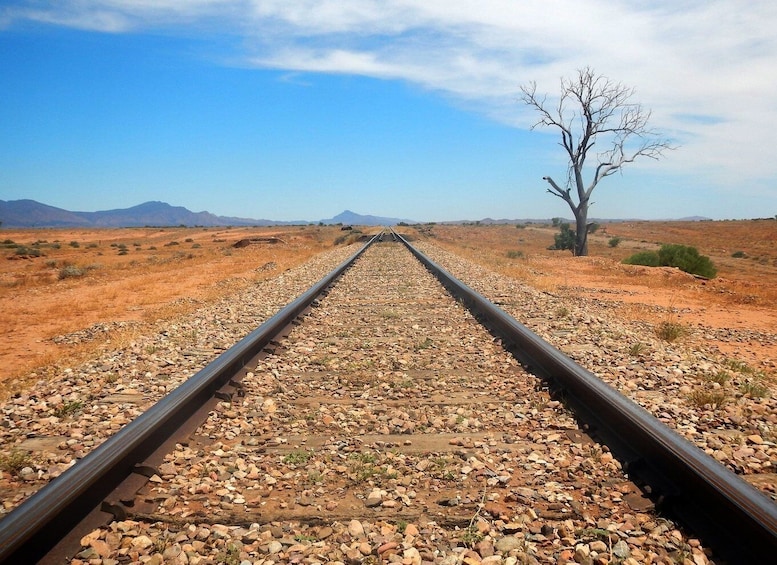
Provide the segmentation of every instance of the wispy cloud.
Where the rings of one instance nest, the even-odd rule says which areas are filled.
[[[126,33],[151,29],[159,31],[195,28],[198,32],[237,36],[244,47],[243,64],[302,73],[345,73],[410,82],[445,95],[508,124],[529,127],[534,118],[516,102],[519,85],[536,80],[539,90],[554,94],[561,78],[588,64],[613,79],[637,88],[637,99],[653,110],[653,126],[676,138],[682,146],[665,164],[688,174],[707,176],[711,182],[772,182],[777,175],[777,161],[769,154],[777,119],[777,4],[770,0],[743,3],[730,0],[660,0],[648,3],[627,0],[484,0],[478,3],[448,0],[294,0],[91,0],[74,0],[55,3],[12,2],[0,11],[0,26],[7,27],[24,20],[110,33]]]

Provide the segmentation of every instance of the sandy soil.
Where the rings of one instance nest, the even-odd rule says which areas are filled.
[[[61,365],[94,355],[110,339],[115,345],[150,323],[182,314],[229,291],[277,274],[332,246],[343,234],[338,227],[301,226],[278,228],[189,228],[0,230],[0,336],[0,388],[9,391],[24,386],[30,371],[54,364]],[[517,278],[542,290],[590,296],[611,302],[623,317],[654,321],[668,315],[684,324],[714,328],[733,328],[777,335],[777,220],[724,222],[633,222],[607,225],[591,236],[590,257],[574,258],[567,252],[546,250],[558,229],[547,226],[424,226],[420,234],[431,236],[433,241],[488,268]],[[719,270],[718,278],[703,281],[674,269],[621,265],[620,260],[636,251],[657,248],[661,242],[695,245],[702,254],[709,255]],[[746,362],[774,369],[777,358],[777,346],[752,340],[744,343],[719,343],[720,350],[733,352]],[[121,321],[126,327],[105,333],[105,338],[76,346],[61,343],[60,336],[102,324],[113,329]],[[245,238],[278,238],[274,244],[266,241],[236,249],[233,244]],[[35,257],[19,252],[19,244],[42,255]],[[614,236],[622,238],[616,247],[608,245]],[[739,258],[730,256],[739,250],[746,256]],[[401,229],[418,235],[414,228]]]

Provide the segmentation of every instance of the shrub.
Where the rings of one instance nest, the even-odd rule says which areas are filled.
[[[680,269],[685,272],[702,276],[706,278],[714,278],[717,272],[709,257],[700,255],[697,249],[693,247],[676,244],[666,244],[661,247],[658,253],[661,265],[681,268]]]
[[[714,278],[717,271],[709,257],[698,254],[697,248],[676,244],[664,244],[658,252],[650,251],[645,251],[637,253],[621,261],[626,264],[653,266],[667,266],[680,268],[682,271],[707,278]]]
[[[727,394],[723,391],[717,390],[713,390],[702,388],[697,388],[691,392],[688,396],[689,401],[695,406],[699,408],[703,408],[708,406],[713,409],[717,409],[723,407],[728,402],[729,398]]]
[[[747,256],[742,250],[732,253],[731,257],[736,258],[746,258]]]
[[[525,255],[522,251],[516,250],[511,250],[507,251],[506,256],[511,259],[521,258]]]
[[[29,453],[24,451],[15,450],[10,453],[11,454],[5,455],[0,454],[0,469],[16,476],[23,468],[31,465],[32,461]]]
[[[57,407],[53,411],[53,415],[59,418],[63,418],[74,415],[82,410],[85,404],[81,401],[67,401]]]
[[[79,267],[75,265],[66,265],[60,269],[58,276],[60,280],[68,278],[85,276],[86,270]]]
[[[626,264],[656,267],[660,265],[659,255],[654,251],[643,251],[634,254],[629,257],[624,259],[622,263]]]
[[[571,229],[570,224],[562,224],[559,226],[560,232],[554,236],[555,243],[547,249],[554,250],[574,250],[575,246],[575,240],[576,236],[574,231]]]
[[[75,248],[79,248],[80,246],[79,242],[77,241],[72,241],[68,244],[72,247]]]
[[[609,239],[608,243],[609,247],[616,248],[622,240],[622,238],[616,236]]]
[[[769,388],[765,385],[757,381],[747,381],[740,386],[740,391],[744,394],[749,396],[753,398],[764,398],[770,396]]]
[[[42,252],[39,248],[20,245],[16,248],[15,254],[18,255],[23,256],[38,257],[42,256]]]
[[[308,451],[302,450],[296,450],[291,452],[284,456],[282,460],[284,464],[298,466],[306,464],[310,458],[312,454]]]
[[[672,342],[681,337],[686,333],[685,327],[678,323],[666,321],[660,323],[656,330],[656,335],[665,341]]]

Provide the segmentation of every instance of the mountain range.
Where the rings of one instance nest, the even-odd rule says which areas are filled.
[[[147,202],[130,208],[91,212],[70,211],[40,203],[34,200],[25,199],[8,201],[0,200],[0,226],[21,228],[62,227],[98,227],[191,226],[250,226],[301,225],[313,223],[367,225],[394,225],[401,222],[414,223],[414,221],[368,215],[363,215],[347,210],[332,218],[318,220],[314,222],[302,220],[296,221],[280,221],[221,216],[214,215],[207,211],[193,212],[183,207],[156,201]]]

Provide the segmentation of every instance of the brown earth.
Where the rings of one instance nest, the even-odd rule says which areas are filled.
[[[0,337],[0,397],[23,386],[31,370],[49,365],[69,363],[94,355],[99,347],[131,338],[140,326],[184,314],[201,304],[217,299],[225,293],[278,274],[333,246],[336,239],[344,237],[339,227],[295,226],[264,228],[166,228],[1,230],[0,235]],[[106,339],[77,346],[56,343],[56,337],[100,324],[114,326],[123,321],[125,328],[106,333]],[[253,240],[250,245],[237,248],[233,245],[242,240]]]
[[[31,370],[53,364],[69,363],[92,356],[104,345],[93,342],[76,346],[55,343],[55,337],[101,324],[129,321],[147,325],[182,314],[238,288],[275,275],[333,246],[335,239],[346,237],[338,227],[299,226],[277,228],[177,228],[1,230],[0,241],[0,325],[0,396],[21,388]],[[777,334],[777,220],[711,222],[635,222],[607,224],[591,236],[589,257],[572,258],[569,252],[546,250],[558,228],[534,225],[517,228],[513,225],[421,226],[420,233],[430,235],[436,243],[486,267],[524,281],[541,290],[590,296],[611,301],[623,316],[647,321],[670,314],[682,323]],[[622,265],[619,261],[637,251],[657,248],[662,243],[678,243],[695,246],[718,266],[718,278],[701,280],[674,269]],[[736,353],[742,360],[769,368],[777,362],[777,346],[752,341],[736,345]],[[108,334],[114,346],[141,329],[131,326]],[[42,256],[21,258],[19,245],[39,250]],[[265,239],[241,248],[234,248],[236,241]],[[608,244],[615,235],[623,239],[615,248]],[[734,350],[730,343],[719,343],[721,350]],[[744,259],[730,256],[739,250],[745,254]],[[403,232],[418,234],[414,228],[402,228]]]
[[[548,250],[558,229],[550,226],[530,225],[517,227],[513,225],[425,226],[420,230],[430,234],[436,243],[491,269],[524,281],[538,289],[558,293],[580,294],[611,302],[621,315],[631,319],[658,322],[667,319],[691,326],[748,330],[776,335],[777,328],[777,220],[748,220],[709,222],[625,222],[604,225],[590,236],[589,257],[571,257],[570,252]],[[654,268],[621,264],[621,260],[639,251],[658,249],[663,242],[694,246],[713,261],[719,273],[713,280],[704,280],[668,267]],[[753,339],[745,343],[715,343],[725,353],[736,353],[741,360],[773,370],[777,363],[777,345],[759,342]],[[622,238],[616,247],[610,246],[612,237]],[[731,257],[735,252],[742,252],[744,257]]]

